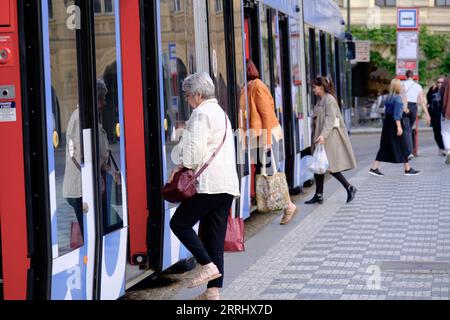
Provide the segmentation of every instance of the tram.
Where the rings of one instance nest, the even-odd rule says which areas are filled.
[[[349,108],[348,71],[343,20],[338,7],[333,1],[236,0],[1,0],[0,8],[0,299],[100,300],[121,298],[127,289],[149,276],[162,272],[191,256],[169,229],[169,222],[177,207],[162,200],[161,189],[175,164],[173,154],[190,112],[181,90],[182,81],[189,74],[205,70],[213,78],[219,103],[229,116],[236,134],[236,152],[242,195],[232,206],[232,216],[247,219],[252,211],[253,169],[248,148],[248,111],[246,91],[246,59],[252,58],[276,100],[276,109],[285,137],[280,165],[286,172],[291,193],[298,193],[305,182],[310,179],[304,164],[310,145],[311,110],[315,101],[308,83],[318,74],[327,75],[335,80],[342,109]]]

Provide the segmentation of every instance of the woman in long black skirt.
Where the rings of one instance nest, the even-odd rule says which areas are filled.
[[[400,94],[402,85],[399,79],[392,79],[390,87],[390,96],[386,99],[385,104],[386,109],[379,150],[375,161],[370,169],[369,173],[376,176],[384,176],[379,170],[380,162],[397,163],[404,163],[405,176],[418,175],[420,172],[413,169],[408,162],[408,154],[406,138],[403,132],[402,122],[403,104]]]

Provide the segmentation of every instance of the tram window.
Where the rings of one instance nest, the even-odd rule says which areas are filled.
[[[316,29],[315,36],[315,50],[316,58],[315,62],[316,64],[316,68],[315,77],[321,75],[322,75],[322,67],[321,63],[322,55],[321,49],[320,32],[317,30]]]
[[[271,75],[271,62],[270,43],[271,39],[269,38],[270,34],[269,30],[270,26],[269,16],[270,18],[269,9],[265,6],[260,4],[260,23],[262,50],[262,61],[261,80],[270,88],[272,88]]]
[[[165,133],[166,170],[170,173],[177,165],[176,152],[173,152],[181,137],[186,121],[190,118],[191,111],[184,97],[182,90],[182,81],[190,74],[195,73],[196,69],[196,49],[195,44],[193,4],[193,0],[181,0],[177,1],[169,0],[161,0],[161,31],[163,72],[164,82],[163,86],[164,92],[164,121],[163,125]],[[173,12],[173,4],[178,2],[179,8],[185,9],[181,12]]]
[[[275,83],[275,98],[274,96],[275,104],[276,114],[282,127],[284,128],[284,121],[283,112],[284,108],[283,91],[283,85],[289,85],[283,83],[283,78],[281,62],[281,48],[280,37],[281,37],[279,25],[279,16],[276,10],[272,9],[271,20],[271,29],[272,33],[271,40],[272,44],[271,47],[273,51],[272,53],[273,61],[273,74]],[[280,142],[279,147],[279,157],[280,157],[279,161],[285,161],[285,144]]]
[[[281,57],[280,37],[278,19],[278,14],[273,10],[271,25],[272,29],[272,38],[271,36],[272,47],[271,45],[272,51],[273,69],[275,92],[275,107],[278,119],[282,122],[283,118],[283,97],[282,82]]]
[[[309,71],[309,76],[308,89],[310,93],[309,97],[310,95],[311,111],[314,106],[316,102],[316,98],[312,90],[312,82],[315,78],[318,73],[316,68],[317,62],[317,56],[316,35],[315,31],[313,28],[309,28],[309,48],[310,46],[309,55],[309,64],[308,62],[310,73]]]
[[[101,200],[105,234],[123,227],[123,216],[127,213],[123,211],[123,199],[122,188],[124,173],[122,167],[124,157],[123,150],[123,133],[120,133],[121,124],[120,117],[122,113],[122,101],[119,100],[118,81],[117,57],[117,52],[116,33],[116,24],[120,23],[118,22],[115,15],[108,15],[105,17],[95,16],[94,20],[95,30],[95,46],[97,81],[97,105],[99,116],[98,143],[99,141],[99,161],[98,166],[101,176]]]
[[[327,72],[327,76],[333,79],[333,67],[332,50],[331,39],[331,35],[327,34],[326,36],[325,34],[326,44],[326,54]]]
[[[78,76],[76,38],[75,30],[71,30],[66,27],[66,9],[70,4],[60,0],[49,0],[50,7],[53,12],[53,19],[49,21],[49,36],[52,92],[54,165],[55,185],[50,191],[56,198],[56,211],[55,216],[57,228],[58,255],[60,256],[83,245],[83,233],[84,229],[83,216],[84,202],[82,196],[82,177],[80,168],[82,160],[81,147],[81,133],[78,104],[79,99],[78,90]]]
[[[294,123],[296,134],[296,138],[297,150],[301,150],[300,145],[300,129],[299,120],[303,118],[305,111],[303,107],[302,96],[301,66],[300,53],[300,28],[299,21],[295,19],[291,19],[290,28],[291,57],[292,91],[292,100],[294,115],[295,123]]]
[[[214,82],[216,91],[216,97],[220,105],[229,116],[230,114],[230,104],[228,92],[229,92],[228,87],[229,83],[227,65],[228,67],[227,50],[225,32],[225,27],[224,14],[223,10],[219,11],[216,10],[216,0],[208,0],[209,28],[210,54],[210,62],[212,78]]]
[[[242,32],[243,28],[242,13],[243,15],[242,9],[241,0],[233,0],[234,25],[234,29],[236,65],[236,80],[237,92],[240,92],[238,104],[239,105],[238,124],[241,134],[239,138],[239,145],[240,151],[238,164],[244,164],[243,173],[244,177],[249,174],[248,158],[245,154],[246,150],[248,150],[248,142],[245,135],[248,129],[247,124],[248,117],[247,108],[247,89],[245,81],[246,79],[246,72],[244,64],[245,54],[243,47],[243,39]]]

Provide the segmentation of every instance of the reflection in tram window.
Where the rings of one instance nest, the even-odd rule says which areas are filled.
[[[283,127],[283,98],[282,81],[281,58],[281,51],[280,40],[278,15],[276,11],[272,9],[272,19],[271,23],[272,29],[272,38],[271,36],[272,46],[273,67],[273,71],[275,82],[275,103],[276,113],[279,120]]]
[[[272,43],[272,47],[273,67],[273,71],[275,82],[275,109],[277,117],[284,130],[284,121],[283,112],[284,108],[283,91],[283,78],[281,62],[281,48],[280,39],[279,18],[277,10],[272,9],[271,19],[272,35],[271,39]],[[280,161],[285,161],[285,144],[280,142],[279,147],[279,157]]]
[[[97,74],[97,105],[99,117],[98,132],[99,153],[98,156],[99,161],[98,166],[101,177],[101,196],[103,219],[103,226],[105,234],[123,227],[124,209],[123,202],[122,185],[124,177],[124,172],[122,172],[122,159],[125,158],[123,152],[124,148],[123,143],[123,138],[120,133],[121,123],[122,104],[119,100],[117,59],[116,26],[118,22],[115,15],[107,14],[106,9],[112,10],[112,5],[107,1],[101,1],[103,15],[96,15],[94,19],[95,33],[96,70]]]
[[[58,254],[60,256],[83,245],[83,234],[84,230],[83,215],[84,202],[82,196],[81,158],[81,134],[78,107],[78,78],[75,30],[69,30],[66,26],[66,7],[72,4],[62,0],[49,0],[49,13],[52,18],[49,22],[49,34],[52,92],[54,164],[55,186],[51,193],[55,193],[56,199],[56,215]]]
[[[182,83],[187,76],[196,72],[195,31],[193,7],[193,0],[181,0],[177,1],[169,0],[160,0],[162,54],[164,83],[164,119],[166,162],[166,169],[169,173],[175,168],[177,159],[173,159],[172,156],[175,147],[181,137],[186,121],[189,119],[191,112],[182,91]]]
[[[270,9],[264,5],[260,5],[260,17],[261,23],[260,30],[261,28],[262,54],[262,65],[261,80],[271,89],[272,89],[271,68],[271,56],[270,47],[269,16]],[[274,92],[272,91],[272,95]]]
[[[302,98],[302,86],[301,76],[300,43],[300,26],[298,20],[294,19],[291,19],[290,30],[291,57],[292,75],[292,100],[294,115],[294,123],[296,140],[296,150],[302,150],[300,140],[300,125],[299,120],[305,117],[305,111],[303,107]]]
[[[249,160],[246,154],[248,147],[248,142],[246,138],[246,133],[248,128],[247,99],[247,89],[245,80],[246,74],[244,63],[244,49],[243,45],[244,41],[242,32],[243,28],[242,11],[241,0],[233,0],[234,24],[235,51],[236,61],[236,78],[237,92],[240,92],[239,99],[239,107],[238,124],[240,131],[239,141],[240,151],[238,164],[244,164],[242,174],[246,177],[249,173]]]
[[[228,91],[227,60],[224,14],[223,10],[217,10],[217,1],[221,2],[224,0],[208,0],[208,9],[209,17],[208,21],[209,25],[209,32],[210,50],[212,78],[214,82],[216,90],[216,96],[220,105],[229,116],[230,114]]]

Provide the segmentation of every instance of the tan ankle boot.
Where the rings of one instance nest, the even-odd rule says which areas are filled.
[[[288,208],[286,209],[285,210],[284,215],[280,223],[281,225],[285,225],[289,223],[292,219],[297,209],[296,205],[291,202]]]
[[[213,262],[209,264],[201,267],[201,270],[198,276],[193,279],[188,287],[188,288],[192,288],[208,283],[208,282],[221,277],[222,275],[219,271],[217,267]]]

